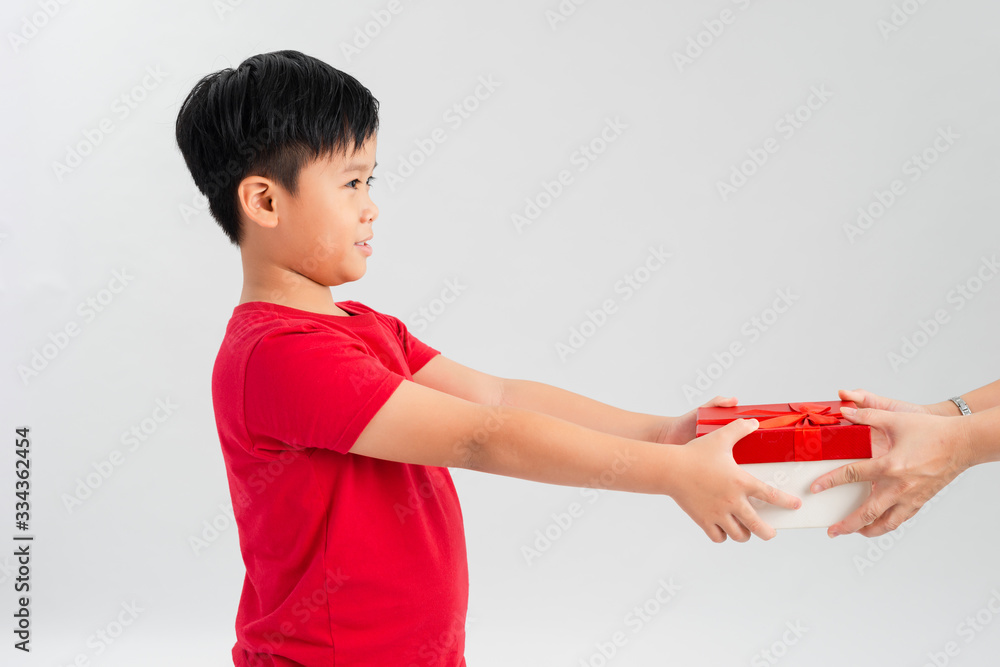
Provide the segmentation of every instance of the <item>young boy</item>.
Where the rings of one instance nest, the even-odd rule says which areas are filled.
[[[715,542],[774,537],[774,530],[759,519],[748,499],[752,496],[791,509],[801,503],[740,470],[730,454],[734,443],[757,427],[756,420],[740,420],[694,441],[694,412],[674,418],[628,412],[545,384],[494,377],[456,363],[412,335],[400,320],[354,300],[334,301],[329,288],[359,280],[366,272],[377,209],[369,193],[375,165],[378,101],[353,77],[296,50],[262,54],[200,79],[182,105],[176,123],[176,140],[197,186],[208,198],[212,215],[241,253],[244,275],[242,295],[230,318],[212,373],[212,396],[246,572],[236,623],[235,665],[319,665],[356,666],[463,665],[468,579],[462,514],[448,467],[458,467],[559,485],[586,486],[595,478],[610,480],[603,488],[671,496]],[[734,405],[735,399],[716,399],[711,404]]]

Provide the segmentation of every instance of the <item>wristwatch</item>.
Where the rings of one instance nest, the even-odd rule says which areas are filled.
[[[966,402],[959,395],[950,399],[958,408],[963,416],[971,415],[972,414]]]

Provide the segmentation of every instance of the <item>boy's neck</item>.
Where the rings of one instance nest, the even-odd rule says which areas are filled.
[[[301,310],[322,314],[341,316],[351,315],[335,305],[330,288],[310,280],[298,274],[286,272],[283,279],[268,281],[255,280],[250,276],[245,275],[243,287],[239,304],[255,301],[270,302]]]
[[[265,302],[272,303],[319,314],[339,316],[350,316],[352,315],[335,305],[329,306],[322,306],[312,305],[308,303],[291,300],[276,300],[272,298],[260,297],[243,293],[241,297],[239,304],[251,302]]]

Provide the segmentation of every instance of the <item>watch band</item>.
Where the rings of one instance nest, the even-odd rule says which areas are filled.
[[[957,396],[950,399],[958,408],[963,416],[972,415],[971,411],[966,403],[961,396]]]

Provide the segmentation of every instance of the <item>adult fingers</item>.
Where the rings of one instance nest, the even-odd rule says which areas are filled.
[[[885,430],[895,425],[899,418],[898,414],[885,410],[870,408],[855,409],[853,408],[842,408],[841,413],[843,417],[855,424],[862,424],[872,426],[881,430]]]
[[[881,517],[871,524],[860,529],[858,533],[867,537],[876,537],[894,531],[915,514],[919,508],[901,504],[895,504],[884,512]]]
[[[839,485],[874,480],[879,476],[883,465],[880,457],[873,459],[868,459],[844,465],[826,473],[816,478],[810,488],[813,493],[818,493],[822,491]]]
[[[893,443],[901,438],[907,439],[911,433],[918,432],[927,425],[924,421],[928,415],[905,410],[899,411],[884,410],[867,408],[854,410],[849,408],[843,408],[841,412],[844,418],[856,424],[870,425],[873,429],[871,433],[872,453],[874,457],[879,457],[892,449]]]
[[[861,389],[847,390],[840,389],[838,393],[839,398],[844,401],[851,401],[857,404],[858,406],[863,407],[864,399],[867,393],[866,391]]]
[[[852,390],[839,390],[838,394],[841,400],[852,401],[860,408],[871,408],[887,410],[891,408],[892,400],[860,388]]]
[[[829,527],[827,534],[831,537],[855,532],[876,521],[891,507],[896,503],[898,493],[888,490],[873,491],[860,507],[843,520]]]

